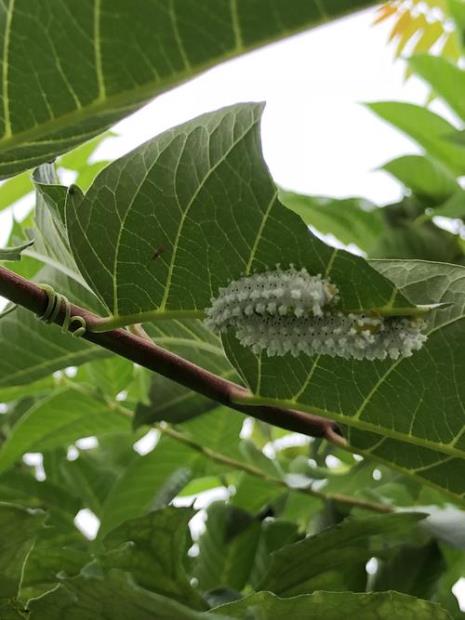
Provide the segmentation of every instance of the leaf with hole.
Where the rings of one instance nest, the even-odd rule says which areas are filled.
[[[261,153],[259,125],[262,111],[262,104],[241,104],[207,114],[162,134],[113,163],[101,173],[84,197],[75,194],[66,202],[66,218],[69,238],[76,262],[89,285],[107,305],[111,316],[104,328],[161,318],[201,317],[220,287],[244,274],[272,269],[279,263],[284,269],[292,264],[307,269],[310,274],[325,274],[338,286],[342,309],[357,311],[375,308],[382,312],[402,314],[413,307],[389,281],[376,272],[361,258],[327,246],[308,231],[303,221],[295,214],[281,205]]]

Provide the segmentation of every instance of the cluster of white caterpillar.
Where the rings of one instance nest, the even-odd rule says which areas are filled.
[[[396,359],[410,356],[422,347],[427,338],[422,332],[425,324],[422,319],[397,317],[393,318],[374,317],[357,314],[345,314],[335,311],[338,291],[335,285],[320,275],[312,276],[304,268],[299,271],[293,269],[275,270],[240,278],[219,291],[219,296],[212,301],[212,305],[207,311],[206,325],[214,331],[220,333],[232,327],[241,344],[250,348],[257,354],[264,352],[269,356],[281,356],[290,354],[296,357],[300,354],[311,355],[319,354],[352,359],[382,360],[387,358]]]

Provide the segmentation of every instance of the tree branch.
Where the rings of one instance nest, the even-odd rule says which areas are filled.
[[[331,501],[351,507],[379,513],[390,513],[395,511],[390,505],[386,504],[368,501],[360,498],[337,493],[326,493],[314,489],[310,487],[292,487],[283,479],[271,476],[265,472],[251,465],[244,463],[206,447],[201,445],[186,435],[177,431],[176,429],[166,424],[159,424],[155,426],[160,432],[187,446],[200,453],[210,460],[219,464],[238,470],[287,490],[319,499],[323,501]]]
[[[258,406],[234,403],[235,398],[247,396],[248,392],[245,388],[224,379],[162,348],[142,337],[135,335],[124,329],[118,329],[101,333],[92,333],[92,328],[101,324],[101,318],[87,310],[70,303],[71,315],[82,317],[86,322],[88,329],[83,336],[84,339],[157,373],[230,408],[273,425],[309,436],[325,438],[331,442],[342,446],[344,442],[337,424],[329,420],[298,411],[266,406]],[[39,286],[0,266],[0,295],[14,303],[39,315],[43,314],[48,304],[48,295]],[[54,320],[55,324],[62,325],[66,318],[65,308],[63,304]]]

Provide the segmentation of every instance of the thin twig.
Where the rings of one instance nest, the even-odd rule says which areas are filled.
[[[386,504],[372,502],[338,493],[325,493],[321,491],[315,490],[310,487],[292,487],[284,480],[267,474],[258,468],[236,460],[228,456],[201,445],[186,435],[176,430],[172,427],[166,424],[159,424],[154,427],[164,434],[200,453],[210,460],[219,464],[238,470],[265,481],[283,488],[289,491],[293,491],[298,493],[325,501],[332,501],[352,507],[379,513],[390,513],[394,511],[392,507]]]
[[[94,333],[91,328],[101,324],[101,318],[87,310],[70,303],[71,315],[82,317],[86,322],[88,329],[83,336],[86,340],[157,373],[215,401],[254,418],[259,419],[273,425],[309,436],[325,438],[332,443],[342,443],[341,434],[337,424],[329,420],[306,413],[277,407],[245,404],[234,402],[237,398],[246,396],[250,393],[241,386],[220,377],[158,346],[145,338],[135,335],[124,329],[116,329],[108,332]],[[38,315],[42,315],[48,304],[48,296],[39,286],[0,266],[0,295]],[[55,324],[62,325],[66,317],[64,303],[54,320]]]

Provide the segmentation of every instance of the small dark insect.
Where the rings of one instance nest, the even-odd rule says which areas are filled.
[[[162,245],[160,246],[154,250],[152,257],[152,260],[156,260],[165,250],[166,248]]]

